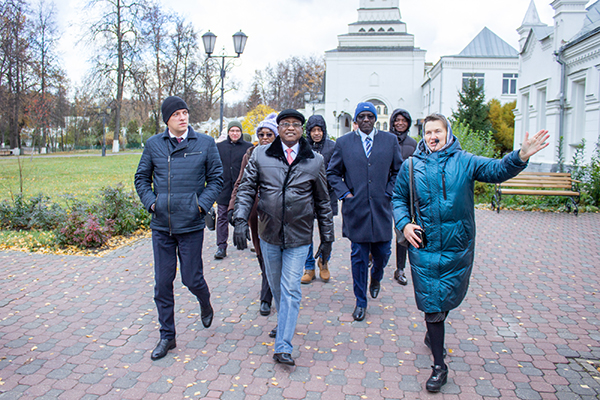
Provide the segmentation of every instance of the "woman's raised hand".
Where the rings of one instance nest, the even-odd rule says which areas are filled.
[[[528,161],[530,157],[549,145],[546,141],[550,136],[547,130],[541,130],[530,138],[528,132],[526,132],[524,142],[523,140],[522,146],[519,152],[520,159],[524,162]]]

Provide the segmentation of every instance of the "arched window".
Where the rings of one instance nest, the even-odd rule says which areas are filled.
[[[383,114],[387,115],[388,114],[388,110],[387,106],[384,106],[384,110]]]
[[[380,122],[377,122],[376,125],[376,129],[378,129],[379,131],[380,127]]]
[[[377,112],[379,114],[381,114],[381,106],[377,105],[379,106],[376,106]]]
[[[383,130],[386,131],[388,130],[388,126],[387,122],[384,122],[383,125]]]

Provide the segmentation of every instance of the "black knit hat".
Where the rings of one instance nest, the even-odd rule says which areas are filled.
[[[183,109],[190,110],[184,100],[179,97],[175,96],[171,96],[166,98],[163,102],[161,107],[161,111],[164,123],[167,124],[168,121],[173,113],[179,110]]]
[[[296,110],[292,109],[287,109],[280,112],[276,119],[276,121],[279,125],[279,122],[283,119],[291,117],[300,120],[303,125],[304,125],[305,121],[305,119],[304,115]]]

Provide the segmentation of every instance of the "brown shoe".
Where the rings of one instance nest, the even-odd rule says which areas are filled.
[[[330,278],[330,272],[328,269],[328,264],[327,262],[323,263],[321,258],[318,259],[318,264],[320,271],[320,277],[324,282],[328,282]]]
[[[307,284],[311,283],[311,281],[315,279],[315,271],[313,270],[305,270],[305,272],[301,279],[301,283],[303,284]]]

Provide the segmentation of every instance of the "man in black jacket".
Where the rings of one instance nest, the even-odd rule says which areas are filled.
[[[206,135],[197,133],[188,125],[188,105],[180,97],[172,96],[164,100],[161,108],[162,116],[167,128],[163,134],[153,136],[147,142],[135,175],[136,190],[144,206],[152,215],[151,225],[155,275],[154,299],[157,306],[160,325],[160,341],[150,356],[154,360],[164,357],[169,350],[176,347],[175,334],[173,284],[176,274],[178,256],[183,284],[196,296],[200,304],[202,324],[207,328],[211,325],[214,313],[210,301],[210,293],[203,274],[202,249],[206,210],[212,206],[222,186],[222,166],[214,139]]]
[[[326,124],[324,118],[320,115],[312,115],[308,120],[305,128],[306,134],[306,138],[313,151],[322,155],[324,160],[326,170],[334,150],[335,142],[328,138]],[[319,257],[317,261],[313,255],[314,248],[311,242],[305,265],[305,272],[301,280],[301,284],[310,284],[315,278],[315,264],[319,263],[319,273],[320,277],[324,282],[328,282],[331,276],[328,266],[329,260]],[[337,198],[330,185],[328,184],[330,198],[333,215],[337,215],[338,208],[337,203]]]
[[[214,256],[217,259],[224,259],[227,255],[228,225],[227,212],[234,184],[239,174],[242,160],[248,148],[252,147],[251,143],[244,141],[242,134],[242,126],[239,121],[233,120],[228,125],[228,132],[227,139],[217,144],[217,146],[223,167],[223,188],[217,199],[218,208],[217,212],[218,218],[217,217],[216,239],[218,248]]]
[[[278,325],[274,333],[276,337],[274,358],[276,362],[291,365],[296,365],[291,355],[293,348],[291,342],[294,335],[302,295],[300,282],[309,246],[312,242],[312,236],[315,214],[318,222],[321,239],[320,252],[326,261],[329,257],[334,236],[331,206],[327,187],[326,172],[322,156],[312,151],[306,139],[302,138],[302,126],[305,120],[304,116],[296,110],[287,109],[281,112],[277,118],[279,136],[270,145],[260,146],[255,149],[245,169],[244,175],[238,190],[234,211],[234,242],[238,249],[243,249],[247,246],[248,232],[248,219],[258,190],[259,237],[266,273],[278,313]]]
[[[403,161],[407,160],[415,151],[417,144],[416,140],[409,136],[410,129],[412,123],[412,119],[408,111],[398,108],[392,112],[390,119],[390,132],[397,136]],[[407,251],[407,247],[401,245],[396,242],[396,269],[394,273],[394,278],[402,285],[407,285],[408,282],[404,272],[406,261]]]

